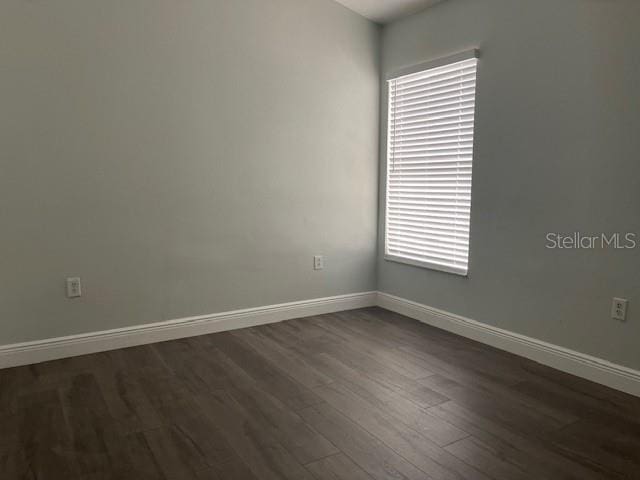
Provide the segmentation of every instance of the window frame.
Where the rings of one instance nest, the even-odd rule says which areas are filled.
[[[470,223],[469,230],[469,248],[466,271],[450,266],[407,258],[388,253],[388,224],[389,171],[391,136],[390,127],[391,107],[390,82],[394,79],[467,60],[480,58],[480,53],[478,49],[472,49],[466,51],[403,68],[392,72],[385,77],[386,89],[386,154],[384,168],[384,213],[383,234],[384,238],[383,253],[383,260],[407,265],[468,278],[471,267],[471,236],[472,232],[471,215],[473,208],[473,193],[471,197],[471,205],[469,219]],[[471,183],[471,190],[473,190],[473,174],[476,148],[475,121],[477,117],[477,84],[476,86],[476,100],[474,106],[474,126]],[[476,70],[476,81],[479,75]]]

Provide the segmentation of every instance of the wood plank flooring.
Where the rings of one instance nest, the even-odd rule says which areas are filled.
[[[218,479],[231,480],[400,480],[640,479],[640,400],[377,308],[370,308],[75,358],[0,371],[0,479],[77,480],[117,479],[146,480]]]

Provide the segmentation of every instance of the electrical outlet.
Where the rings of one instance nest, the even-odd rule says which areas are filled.
[[[627,316],[627,312],[628,300],[620,298],[614,298],[612,305],[611,317],[616,320],[625,321]]]
[[[77,277],[66,278],[66,282],[67,296],[69,298],[74,298],[81,297],[82,293],[81,282],[81,278]]]
[[[314,270],[322,270],[324,267],[324,257],[319,255],[318,256],[314,256]]]

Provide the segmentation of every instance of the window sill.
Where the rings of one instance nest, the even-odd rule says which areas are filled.
[[[431,263],[418,261],[392,255],[384,254],[384,260],[387,261],[403,264],[425,269],[432,270],[468,278],[468,270]]]

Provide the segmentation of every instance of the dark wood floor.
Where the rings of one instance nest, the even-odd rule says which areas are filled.
[[[227,480],[316,479],[327,480],[414,479],[640,479],[640,400],[418,323],[381,309],[372,308],[46,363],[0,371],[0,479],[85,479],[223,479]]]

